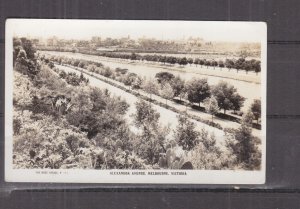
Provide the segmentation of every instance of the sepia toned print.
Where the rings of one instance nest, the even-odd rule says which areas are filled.
[[[6,181],[59,182],[141,183],[264,183],[265,173],[265,127],[266,53],[266,28],[263,23],[225,22],[151,21],[57,20],[38,20],[14,19],[8,21],[6,25],[6,161]]]

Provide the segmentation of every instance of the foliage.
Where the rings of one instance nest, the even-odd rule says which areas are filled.
[[[159,95],[165,99],[166,99],[166,106],[167,104],[167,100],[169,100],[173,98],[174,97],[174,93],[173,89],[169,83],[166,83],[159,92]]]
[[[235,112],[240,110],[244,103],[245,100],[246,99],[237,93],[234,93],[232,96],[231,100],[232,104],[232,108],[234,111]]]
[[[261,100],[254,100],[254,101],[251,106],[251,111],[254,117],[257,121],[258,124],[258,121],[261,116]]]
[[[128,104],[124,101],[117,97],[111,97],[107,91],[83,85],[76,85],[71,89],[61,78],[67,80],[70,76],[76,80],[86,80],[83,75],[79,76],[75,74],[66,73],[55,68],[49,69],[49,59],[43,58],[44,64],[41,65],[41,70],[35,75],[21,75],[17,70],[14,74],[14,116],[13,120],[14,140],[14,166],[18,168],[49,168],[53,169],[64,168],[97,168],[101,169],[108,168],[128,168],[141,169],[145,167],[144,161],[127,150],[133,150],[131,140],[134,136],[123,117],[128,108]],[[105,146],[100,138],[104,138],[108,141],[114,142],[117,146],[116,152],[112,153],[110,148]],[[61,107],[65,107],[63,112]],[[24,52],[22,56],[26,56]]]
[[[174,139],[179,145],[183,147],[184,150],[190,150],[194,148],[194,147],[197,143],[199,139],[198,138],[199,134],[195,129],[195,124],[188,119],[187,115],[178,115],[178,124],[176,129],[174,132]]]
[[[137,77],[137,74],[133,73],[129,73],[125,75],[123,82],[126,86],[131,86],[134,82]]]
[[[36,50],[33,45],[31,41],[25,38],[21,38],[21,39],[14,38],[13,43],[13,55],[14,69],[22,73],[27,75],[31,78],[32,78],[36,75],[37,75],[40,70],[40,66],[36,59],[35,58],[35,54]]]
[[[172,73],[166,72],[160,72],[156,74],[155,77],[157,79],[158,83],[163,84],[167,82],[171,82],[174,78],[174,75]]]
[[[206,112],[207,112],[212,115],[212,122],[213,120],[213,116],[215,115],[219,112],[219,108],[218,103],[215,97],[211,96],[213,97],[207,98],[204,100],[204,104]]]
[[[139,76],[136,76],[132,83],[131,82],[132,89],[141,89],[143,83],[143,79]]]
[[[220,81],[219,83],[212,88],[212,95],[217,99],[219,107],[224,110],[224,114],[226,114],[226,110],[234,109],[235,110],[239,110],[241,106],[242,106],[245,99],[237,93],[237,89],[233,86],[224,81]]]
[[[185,87],[185,81],[183,79],[182,80],[180,76],[175,76],[177,77],[173,78],[171,83],[170,83],[172,87],[174,92],[174,96],[177,96],[175,97],[179,96],[181,100],[181,96],[184,91]]]
[[[134,119],[134,123],[136,127],[141,129],[141,132],[137,139],[139,139],[135,143],[135,150],[139,156],[148,161],[152,165],[157,163],[159,159],[159,155],[164,149],[164,142],[170,130],[166,127],[162,127],[158,122],[160,116],[159,113],[154,110],[151,105],[142,100],[140,100],[135,104],[137,112],[133,115]]]
[[[253,116],[251,112],[247,112],[243,117],[241,127],[236,130],[226,130],[226,134],[227,138],[226,140],[227,144],[226,145],[231,152],[235,155],[238,164],[242,165],[243,168],[251,170],[256,169],[254,170],[260,169],[261,163],[261,153],[258,147],[257,140],[258,142],[257,138],[252,135],[252,124]]]
[[[29,79],[29,77],[25,75],[24,76],[19,73],[20,72],[15,72],[14,75],[14,83],[13,90],[14,88],[13,95],[13,102],[14,106],[20,106],[24,108],[31,105],[32,101],[32,95],[31,95],[29,90],[34,88],[33,87],[33,86]]]
[[[187,153],[179,146],[175,143],[170,143],[166,146],[168,146],[166,153],[160,153],[160,155],[158,163],[160,168],[169,169],[193,169],[193,167],[192,163],[188,161],[187,157]]]
[[[72,74],[61,71],[55,67],[51,68],[49,63],[76,63],[75,59],[58,58],[54,56],[41,58],[42,62],[40,70],[36,75],[21,75],[19,70],[15,75],[18,81],[14,83],[16,89],[14,97],[15,107],[15,113],[13,126],[14,132],[14,163],[20,168],[81,168],[104,169],[142,169],[147,168],[192,169],[233,169],[237,168],[258,169],[260,162],[259,156],[261,152],[254,150],[248,163],[242,156],[241,146],[249,150],[245,144],[237,145],[240,138],[250,138],[246,131],[235,130],[227,133],[227,149],[222,150],[218,147],[216,137],[205,130],[197,131],[194,123],[187,118],[191,118],[221,129],[218,124],[192,115],[178,115],[178,124],[173,136],[169,136],[170,128],[161,126],[159,122],[160,114],[147,102],[149,98],[114,82],[112,80],[101,77],[103,81],[138,96],[141,100],[136,105],[136,112],[133,116],[136,132],[132,132],[124,116],[128,109],[128,104],[118,97],[114,97],[106,90],[102,90],[85,85],[67,85],[68,75],[70,80],[76,81],[85,79],[84,75]],[[120,79],[125,85],[129,85],[136,89],[145,88],[149,94],[158,94],[167,99],[173,97],[177,88],[177,94],[182,95],[191,85],[184,86],[184,81],[178,77],[172,78],[170,82],[161,82],[161,86],[154,80],[144,80],[134,74],[128,73],[121,74],[87,60],[83,67],[87,69],[89,75],[96,73],[103,75],[108,71],[107,77],[114,79]],[[205,106],[214,106],[207,110],[217,110],[217,100],[206,96]],[[151,102],[176,112],[177,110],[158,101]],[[244,127],[249,127],[252,122],[249,117],[243,120]],[[20,54],[20,58],[27,58],[24,49]],[[251,136],[254,144],[258,142],[257,138]],[[233,98],[238,98],[238,94],[233,93]],[[51,150],[45,154],[44,150]],[[137,54],[135,59],[140,59]],[[210,92],[210,86],[206,92]],[[232,98],[232,109],[234,102]]]
[[[200,103],[205,99],[210,96],[210,86],[209,86],[206,78],[202,79],[195,79],[195,78],[188,82],[187,81],[186,87],[188,98],[189,101],[195,103],[193,102],[199,103],[199,107],[200,105]]]
[[[143,90],[146,92],[150,95],[150,100],[152,95],[153,94],[158,94],[159,89],[159,85],[156,81],[152,79],[147,79],[149,80],[145,80],[142,86]]]

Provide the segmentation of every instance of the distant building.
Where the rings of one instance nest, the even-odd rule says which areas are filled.
[[[58,38],[56,36],[52,36],[54,37],[47,39],[47,46],[57,46],[58,44]]]

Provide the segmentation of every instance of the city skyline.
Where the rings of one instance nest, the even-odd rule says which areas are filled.
[[[93,37],[110,38],[123,38],[128,36],[132,39],[147,38],[151,39],[152,38],[162,40],[181,40],[191,38],[189,37],[204,39],[205,41],[220,42],[244,42],[253,43],[262,42],[261,38],[265,30],[258,30],[252,23],[238,22],[217,22],[183,21],[148,21],[142,20],[138,21],[122,20],[77,20],[76,23],[70,20],[61,20],[53,19],[49,20],[41,19],[28,19],[24,21],[14,20],[13,22],[7,21],[6,26],[7,28],[12,23],[15,27],[13,32],[14,36],[29,36],[34,38],[41,37],[47,39],[55,36],[60,39],[89,40]],[[179,31],[177,25],[180,22],[180,29]],[[46,20],[48,24],[44,24]],[[38,30],[35,28],[41,28]]]

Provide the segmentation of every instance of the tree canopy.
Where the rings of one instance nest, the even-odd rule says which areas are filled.
[[[206,78],[200,79],[198,79],[194,78],[186,83],[186,87],[188,98],[189,101],[195,103],[199,103],[199,107],[200,105],[200,103],[205,99],[210,96],[210,86],[209,86]]]

